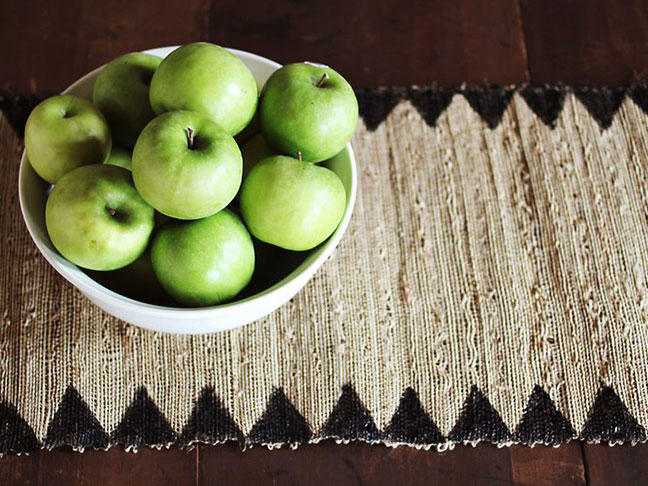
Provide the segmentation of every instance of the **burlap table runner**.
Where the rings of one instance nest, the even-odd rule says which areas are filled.
[[[5,96],[0,103],[6,115],[0,119],[0,453],[66,445],[97,448],[238,440],[245,444],[295,444],[328,438],[441,447],[460,442],[537,443],[559,444],[574,438],[605,442],[645,441],[648,418],[648,138],[646,87],[638,86],[626,90],[510,89],[487,87],[454,90],[418,89],[359,92],[363,118],[354,141],[359,167],[359,195],[352,223],[337,252],[291,302],[264,319],[229,333],[189,337],[157,334],[123,324],[93,306],[45,262],[30,239],[21,218],[17,197],[17,174],[21,143],[19,135],[30,100]]]

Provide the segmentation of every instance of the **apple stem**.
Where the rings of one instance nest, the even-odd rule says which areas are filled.
[[[318,88],[321,88],[326,80],[329,79],[329,75],[325,72],[324,72],[319,80],[316,84],[315,86]]]
[[[188,147],[189,149],[193,149],[194,141],[194,131],[191,127],[187,127],[186,132],[187,130]]]
[[[111,214],[109,215],[113,217],[115,216],[117,212],[116,209],[112,208],[108,208],[108,213]]]
[[[297,152],[297,157],[300,162],[303,162],[303,159],[302,152],[300,151]]]

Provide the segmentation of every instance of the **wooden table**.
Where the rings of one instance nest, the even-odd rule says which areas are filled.
[[[0,4],[0,88],[16,93],[59,91],[76,78],[120,53],[201,39],[256,52],[281,62],[310,60],[326,62],[340,71],[356,86],[427,84],[450,86],[466,83],[539,84],[562,82],[569,84],[624,85],[648,75],[648,2],[640,0],[496,0],[346,0],[342,2],[209,0],[190,1],[167,0],[150,1],[118,0],[95,2],[85,0],[6,0]],[[89,451],[82,455],[68,450],[35,453],[28,457],[7,456],[0,461],[0,484],[68,485],[73,484],[157,485],[174,484],[319,484],[597,485],[612,484],[617,486],[645,484],[648,473],[648,446],[609,447],[575,442],[558,448],[496,447],[485,444],[474,447],[459,447],[444,453],[358,444],[343,446],[325,443],[269,452],[259,447],[241,453],[236,445],[201,446],[189,451],[177,449],[158,451],[145,448],[136,455],[116,448],[106,452]]]

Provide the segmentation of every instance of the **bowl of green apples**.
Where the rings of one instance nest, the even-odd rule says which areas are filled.
[[[262,318],[288,301],[302,288],[338,246],[351,218],[357,187],[356,163],[350,142],[357,124],[358,106],[353,90],[343,77],[328,66],[306,62],[283,66],[261,56],[202,42],[125,54],[82,77],[60,95],[43,100],[30,114],[25,129],[25,146],[19,172],[19,199],[24,220],[34,242],[46,260],[91,301],[110,314],[129,323],[155,331],[185,334],[211,333],[235,328]]]

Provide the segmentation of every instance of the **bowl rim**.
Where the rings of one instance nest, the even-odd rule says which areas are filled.
[[[281,280],[265,290],[238,301],[213,306],[188,308],[176,307],[169,307],[142,302],[120,294],[96,282],[96,287],[86,282],[56,259],[63,259],[63,257],[49,248],[40,240],[32,226],[36,224],[26,212],[26,196],[23,191],[22,182],[27,161],[26,148],[22,150],[18,179],[19,202],[23,219],[30,235],[38,249],[52,267],[67,280],[89,297],[98,296],[105,302],[116,308],[126,311],[132,310],[133,306],[147,310],[147,315],[165,317],[194,317],[199,314],[217,314],[223,312],[235,312],[242,308],[273,300],[292,282],[307,275],[306,281],[310,279],[312,275],[331,255],[339,243],[350,221],[356,201],[357,185],[357,174],[356,159],[350,141],[343,150],[347,150],[350,164],[350,191],[344,214],[336,230],[323,243],[319,255],[304,268],[298,271],[299,267]],[[242,59],[247,58],[270,65],[276,69],[280,68],[281,64],[256,54],[234,48],[224,48]],[[104,64],[82,76],[60,93],[67,94],[89,78],[95,76],[106,65]],[[154,54],[160,50],[177,49],[179,46],[167,46],[144,50],[139,52]],[[303,282],[296,291],[298,292],[306,282]],[[70,262],[80,273],[80,268]]]

